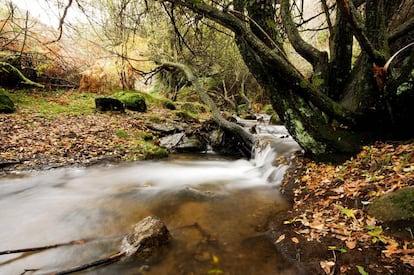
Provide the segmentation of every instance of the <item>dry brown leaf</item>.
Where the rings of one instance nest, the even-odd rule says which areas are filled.
[[[283,234],[280,236],[279,237],[275,242],[276,244],[279,243],[285,239],[285,234]]]
[[[325,273],[329,275],[332,274],[331,270],[333,269],[331,268],[335,266],[335,262],[331,261],[324,260],[326,261],[321,261],[320,264],[321,268],[323,269]]]
[[[357,241],[355,240],[352,241],[348,240],[350,241],[345,241],[346,246],[347,248],[352,250],[353,249],[356,247],[357,243]]]
[[[291,240],[293,242],[296,244],[300,243],[299,242],[299,239],[295,237],[292,237]]]

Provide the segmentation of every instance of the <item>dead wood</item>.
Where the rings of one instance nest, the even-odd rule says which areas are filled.
[[[122,252],[120,251],[116,253],[101,259],[85,264],[68,269],[51,273],[50,275],[60,275],[69,274],[85,270],[90,268],[99,266],[112,263],[117,261],[121,259],[126,253],[125,251]]]

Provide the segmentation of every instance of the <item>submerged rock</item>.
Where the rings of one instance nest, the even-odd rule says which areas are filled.
[[[151,254],[152,250],[170,242],[171,236],[166,226],[158,217],[152,216],[148,216],[136,224],[133,229],[133,232],[127,235],[122,241],[121,248],[121,252],[126,252],[126,255],[129,256],[136,254],[141,255],[142,253],[147,254]]]

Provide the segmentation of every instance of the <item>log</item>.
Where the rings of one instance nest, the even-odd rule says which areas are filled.
[[[45,86],[29,79],[17,68],[10,64],[6,62],[1,62],[0,60],[0,67],[2,67],[6,70],[9,69],[18,75],[18,76],[23,82],[23,84],[30,85],[39,88],[45,88]]]

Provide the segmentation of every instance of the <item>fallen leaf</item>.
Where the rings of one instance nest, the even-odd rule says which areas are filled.
[[[213,258],[213,263],[216,264],[220,263],[219,262],[219,258],[215,255],[213,255],[212,260]]]
[[[332,267],[335,266],[335,262],[331,261],[321,261],[320,264],[321,268],[325,271],[325,273],[329,275],[332,274],[331,271]]]
[[[299,242],[299,239],[295,237],[292,237],[291,240],[293,242],[296,244],[300,243]]]
[[[349,249],[354,249],[356,246],[357,245],[357,241],[353,240],[355,241],[345,241],[346,247]]]
[[[369,275],[369,273],[364,270],[364,267],[358,265],[356,266],[358,270],[358,272],[362,275]]]
[[[276,244],[279,243],[285,239],[285,234],[283,234],[280,236],[279,237],[275,242]]]

